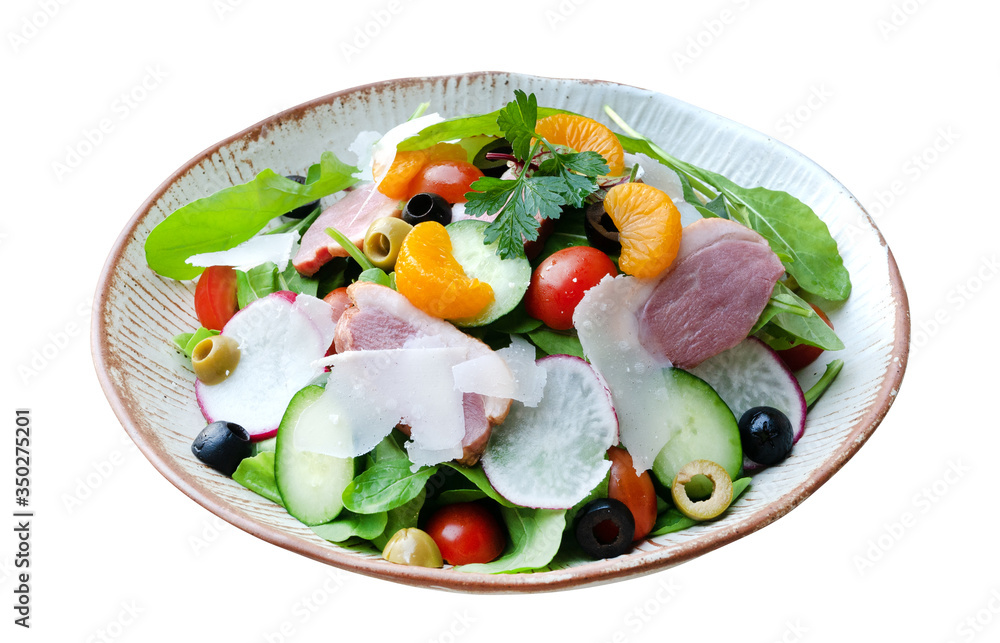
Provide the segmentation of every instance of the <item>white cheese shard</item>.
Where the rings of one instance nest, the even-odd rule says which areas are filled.
[[[425,348],[355,351],[334,355],[316,363],[331,366],[325,392],[309,414],[317,420],[297,428],[295,448],[338,457],[355,457],[371,451],[399,423],[409,425],[411,441],[407,446],[415,465],[434,464],[461,456],[465,425],[461,391],[455,390],[452,366],[466,360],[465,348]]]
[[[496,352],[505,360],[513,374],[515,386],[511,398],[520,401],[525,407],[536,407],[541,401],[546,383],[547,371],[543,366],[538,365],[535,359],[536,354],[535,347],[521,336],[513,335],[511,345]]]
[[[193,255],[186,260],[189,265],[200,267],[207,267],[219,265],[235,267],[240,270],[244,271],[267,262],[275,263],[281,271],[286,269],[291,258],[294,245],[298,240],[298,232],[263,235],[256,236],[231,249],[227,250]]]
[[[636,471],[640,473],[650,468],[656,456],[676,430],[665,422],[670,401],[662,369],[671,365],[657,360],[639,345],[638,313],[651,294],[655,281],[638,279],[624,274],[613,278],[609,276],[588,291],[574,312],[574,321],[585,355],[604,379],[611,393],[618,419],[620,440],[632,457]]]
[[[371,155],[372,177],[376,184],[380,183],[386,176],[395,158],[398,144],[404,140],[419,133],[423,129],[445,120],[437,113],[431,113],[402,123],[391,129],[373,146]]]

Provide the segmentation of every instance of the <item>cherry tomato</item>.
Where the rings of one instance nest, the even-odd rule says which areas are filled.
[[[608,497],[620,501],[626,505],[632,514],[635,522],[633,541],[637,541],[643,538],[651,531],[656,519],[657,511],[657,502],[655,492],[649,470],[640,475],[636,474],[631,456],[627,451],[619,447],[611,447],[608,452],[611,465]]]
[[[238,310],[237,291],[237,277],[234,269],[227,266],[212,266],[204,270],[196,285],[195,296],[195,311],[201,325],[208,329],[221,331],[224,326]]]
[[[499,521],[487,508],[477,502],[468,502],[446,505],[439,509],[430,517],[425,530],[437,544],[445,561],[454,565],[491,562],[501,554],[505,546],[506,537]]]
[[[467,201],[465,194],[470,191],[470,185],[478,179],[484,176],[481,170],[468,162],[444,160],[431,163],[423,167],[410,184],[409,189],[409,198],[419,193],[428,192],[438,194],[451,204],[463,203]]]
[[[799,344],[787,349],[777,351],[778,356],[783,360],[790,370],[796,371],[809,365],[815,361],[822,353],[823,349],[806,344]],[[824,312],[814,304],[809,304],[827,325],[833,328],[833,326]]]
[[[566,330],[573,327],[573,312],[586,292],[607,275],[617,275],[617,269],[609,257],[599,250],[588,246],[575,246],[558,251],[541,262],[533,273],[525,298],[525,303],[528,314],[556,330]]]

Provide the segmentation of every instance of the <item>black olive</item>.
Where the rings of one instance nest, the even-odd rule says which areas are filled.
[[[512,155],[513,153],[512,146],[505,138],[498,138],[486,144],[486,145],[479,150],[473,160],[473,164],[482,171],[484,175],[496,178],[500,178],[508,169],[507,160],[503,159],[492,160],[485,157],[489,153],[505,154]]]
[[[741,417],[738,424],[744,453],[750,459],[760,464],[768,466],[780,463],[790,454],[793,444],[794,432],[787,416],[779,410],[769,406],[758,406],[747,410]]]
[[[302,219],[312,213],[314,209],[319,206],[319,199],[296,208],[282,215],[294,219]],[[306,181],[305,177],[298,175],[290,175],[285,177],[287,178],[300,184],[300,185],[304,185]]]
[[[452,211],[451,206],[444,198],[437,194],[428,192],[415,194],[409,199],[404,208],[402,214],[402,220],[414,226],[425,221],[435,221],[445,226],[452,221]]]
[[[578,543],[587,554],[594,558],[609,558],[621,555],[631,549],[635,527],[634,517],[625,504],[618,500],[609,498],[601,498],[590,502],[581,509],[576,519],[575,534]]]
[[[191,448],[194,455],[204,463],[227,476],[231,476],[235,471],[242,460],[252,455],[252,446],[249,434],[243,427],[235,423],[222,421],[217,421],[206,426],[195,439]]]
[[[584,227],[587,238],[590,245],[610,255],[619,255],[621,251],[621,244],[619,238],[619,232],[611,218],[604,210],[603,200],[587,206],[584,221]]]

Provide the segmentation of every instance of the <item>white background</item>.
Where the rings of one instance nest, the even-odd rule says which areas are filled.
[[[1000,10],[996,2],[908,0],[650,2],[361,0],[349,3],[180,0],[168,2],[6,0],[0,10],[3,198],[0,222],[4,365],[0,390],[3,442],[13,441],[13,409],[31,407],[34,421],[32,630],[13,627],[13,524],[0,519],[0,638],[5,641],[346,640],[449,641],[571,640],[594,641],[992,641],[1000,638],[1000,557],[996,537],[998,428],[995,414],[997,278],[997,85],[1000,56],[995,29]],[[609,586],[533,596],[473,596],[414,589],[333,570],[249,536],[217,519],[165,481],[131,445],[103,397],[93,370],[87,329],[95,284],[110,247],[139,204],[176,168],[203,149],[275,112],[336,90],[388,78],[485,70],[613,80],[666,93],[758,129],[794,146],[838,177],[868,207],[894,252],[910,295],[914,349],[898,401],[868,444],[828,483],[787,517],[755,534],[678,568]],[[13,506],[13,445],[0,448],[0,508]],[[88,149],[85,132],[110,118],[111,130]],[[70,172],[57,171],[70,147],[87,152]],[[119,97],[134,91],[143,98],[130,106]]]

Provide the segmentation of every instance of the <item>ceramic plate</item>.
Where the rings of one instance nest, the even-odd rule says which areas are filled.
[[[106,396],[125,429],[153,465],[179,489],[219,517],[264,540],[322,562],[359,573],[414,585],[478,592],[543,591],[612,581],[663,569],[691,559],[762,528],[790,511],[829,479],[867,440],[890,407],[903,375],[908,348],[909,320],[905,291],[890,250],[869,217],[848,190],[824,170],[794,150],[758,132],[662,94],[608,82],[544,78],[506,73],[485,72],[442,77],[391,80],[331,94],[271,117],[207,149],[175,172],[142,204],[114,245],[98,284],[92,337],[95,365]],[[376,551],[344,548],[324,541],[277,506],[203,466],[191,455],[190,442],[205,423],[195,401],[192,370],[170,341],[173,336],[199,326],[193,310],[194,283],[162,279],[145,265],[143,244],[151,229],[177,207],[233,184],[245,182],[267,167],[281,174],[302,173],[328,149],[353,162],[347,148],[361,129],[383,132],[406,119],[420,102],[430,101],[432,110],[447,116],[487,112],[506,104],[516,87],[537,94],[539,104],[567,109],[606,121],[601,107],[611,105],[627,122],[679,158],[720,173],[745,186],[761,186],[787,191],[811,206],[827,224],[840,246],[855,288],[850,298],[829,315],[847,348],[836,355],[847,363],[838,380],[809,414],[806,433],[785,463],[754,475],[752,487],[719,520],[640,543],[630,554],[604,561],[576,561],[528,574],[486,575],[401,566],[383,561]],[[817,376],[808,374],[803,389]]]

